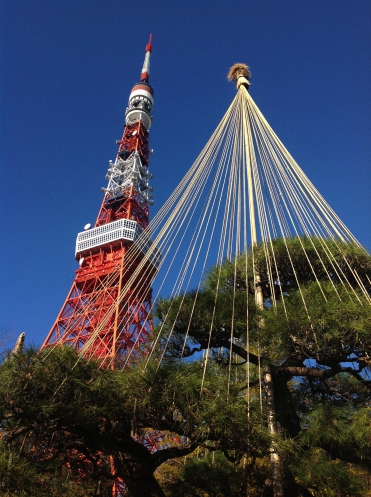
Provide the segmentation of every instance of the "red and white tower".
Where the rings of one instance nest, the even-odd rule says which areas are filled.
[[[109,184],[103,189],[104,197],[94,228],[88,225],[77,236],[75,256],[79,264],[72,287],[60,312],[42,347],[49,347],[59,344],[73,346],[86,356],[102,359],[113,366],[124,357],[143,348],[152,327],[150,316],[151,300],[151,281],[156,271],[159,255],[155,250],[150,258],[144,256],[152,245],[147,232],[149,217],[148,205],[153,204],[151,190],[149,168],[149,131],[152,121],[151,111],[154,103],[153,90],[149,83],[151,46],[151,37],[146,47],[145,58],[140,80],[132,89],[129,99],[122,139],[117,142],[119,148],[115,162],[110,161],[106,178]]]

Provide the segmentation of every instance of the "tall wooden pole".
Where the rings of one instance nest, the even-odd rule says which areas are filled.
[[[252,140],[251,131],[247,121],[246,113],[242,111],[243,131],[245,142],[245,148],[247,168],[248,189],[249,216],[251,235],[251,242],[254,249],[258,244],[255,205],[255,192],[252,167],[252,163],[255,159]],[[266,397],[267,415],[268,429],[271,435],[275,436],[278,432],[275,414],[274,393],[274,388],[270,365],[266,365],[263,370],[263,380]],[[284,497],[282,470],[282,465],[281,460],[276,448],[276,444],[273,439],[270,448],[271,478],[272,482],[273,497]],[[261,276],[254,263],[253,269],[255,290],[255,300],[257,305],[260,309],[264,309],[264,301],[261,280]],[[237,78],[237,86],[240,92],[247,92],[246,81],[244,77]],[[264,326],[263,321],[260,326]]]

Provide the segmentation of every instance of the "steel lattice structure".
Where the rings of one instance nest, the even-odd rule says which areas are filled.
[[[149,169],[149,130],[152,120],[151,111],[154,103],[153,90],[149,83],[151,45],[151,36],[145,52],[145,58],[140,80],[131,91],[125,117],[125,125],[122,139],[116,142],[119,146],[115,162],[110,161],[106,178],[108,182],[107,188],[102,188],[104,198],[94,226],[86,225],[83,232],[77,235],[75,256],[79,264],[71,289],[44,343],[42,348],[63,344],[73,346],[86,356],[104,360],[112,366],[118,365],[123,356],[141,350],[153,326],[149,315],[151,304],[151,282],[156,270],[156,261],[153,257],[143,264],[143,257],[150,247],[152,242],[146,232],[149,222],[149,205],[153,204],[151,190]],[[137,278],[131,278],[134,271]],[[126,292],[122,299],[122,291]]]

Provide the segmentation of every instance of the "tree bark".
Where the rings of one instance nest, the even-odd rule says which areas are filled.
[[[124,454],[120,452],[114,455],[114,464],[116,472],[124,481],[133,497],[166,497],[166,496],[153,474],[150,464],[146,464],[143,460],[138,460],[133,457],[128,457],[128,454]]]
[[[85,444],[92,450],[106,450],[113,460],[113,465],[115,476],[121,478],[127,486],[130,492],[133,497],[166,497],[159,484],[153,474],[156,467],[153,460],[153,456],[145,446],[132,438],[128,432],[102,433],[97,433],[92,431],[85,427],[80,426],[74,427],[74,431],[82,438]]]
[[[285,431],[292,439],[298,436],[301,430],[300,418],[297,413],[292,395],[287,383],[291,378],[291,376],[286,376],[274,374],[272,376],[274,391],[274,399],[276,419],[279,423],[281,430]]]

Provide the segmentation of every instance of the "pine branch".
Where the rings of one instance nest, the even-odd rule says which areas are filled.
[[[277,369],[277,374],[284,376],[288,374],[292,376],[307,377],[307,378],[324,379],[331,378],[335,376],[340,373],[347,373],[353,376],[362,384],[367,387],[371,389],[371,381],[364,378],[355,370],[353,368],[349,367],[336,366],[331,368],[325,369],[320,369],[295,366],[282,366]]]
[[[185,456],[191,453],[197,448],[198,444],[195,442],[190,442],[180,447],[171,447],[164,449],[159,450],[155,452],[151,455],[151,466],[154,471],[164,462],[170,459]]]

